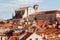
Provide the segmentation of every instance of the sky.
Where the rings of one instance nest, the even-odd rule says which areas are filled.
[[[30,6],[32,6],[36,4],[40,5],[39,6],[39,10],[42,11],[55,10],[60,10],[60,0],[0,0],[0,19],[8,19],[12,18],[12,14],[14,14],[14,11],[18,8]]]

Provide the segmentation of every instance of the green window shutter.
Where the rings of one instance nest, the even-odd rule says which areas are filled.
[[[38,38],[35,39],[38,40]]]
[[[31,37],[30,40],[32,40]]]

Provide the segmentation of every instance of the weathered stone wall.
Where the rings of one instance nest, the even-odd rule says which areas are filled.
[[[39,14],[37,15],[33,15],[34,17],[31,16],[29,19],[32,20],[43,20],[47,21],[52,22],[56,20],[56,14]]]

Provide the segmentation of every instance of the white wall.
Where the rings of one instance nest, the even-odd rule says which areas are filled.
[[[28,10],[29,15],[35,12],[34,8],[33,7],[29,7]]]
[[[25,9],[25,14],[24,12],[23,18],[27,16],[27,9]]]
[[[34,8],[32,7],[28,7],[28,15],[29,15],[35,12]],[[23,16],[23,18],[27,16],[27,9],[26,7],[25,12]]]
[[[60,14],[56,14],[56,17],[60,17]]]
[[[27,40],[33,39],[31,40],[36,40],[37,37],[38,39],[39,40],[43,40],[42,36],[40,36],[35,33],[34,32],[31,36],[26,39]]]

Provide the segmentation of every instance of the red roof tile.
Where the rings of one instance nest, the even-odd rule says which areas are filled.
[[[11,40],[17,40],[17,36],[12,36],[8,39]]]
[[[60,17],[57,17],[57,20],[60,20]]]
[[[25,28],[29,28],[31,25],[32,24],[27,24],[23,27]]]

